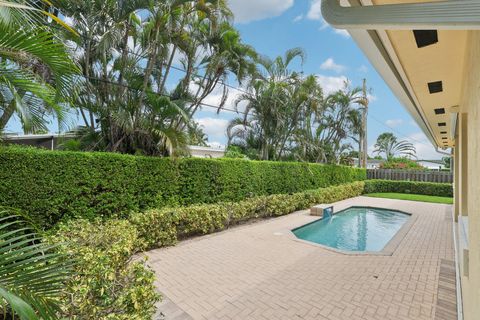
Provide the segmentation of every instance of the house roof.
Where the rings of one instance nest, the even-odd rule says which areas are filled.
[[[342,18],[349,19],[346,23],[349,32],[377,70],[429,139],[436,146],[442,148],[454,147],[456,116],[459,110],[464,71],[465,57],[468,44],[468,29],[480,27],[475,25],[475,19],[471,20],[475,13],[480,13],[480,1],[466,0],[434,1],[427,4],[425,0],[408,1],[402,0],[359,0],[341,1],[342,6],[352,6],[355,11],[339,11],[337,0],[324,0],[324,5],[329,4],[328,10],[323,11],[326,20],[334,23],[341,22]],[[449,6],[450,10],[433,10],[432,8],[441,3]],[[469,15],[457,13],[461,10],[471,10]],[[438,11],[446,16],[442,18],[434,16]],[[354,13],[359,17],[356,22]],[[372,22],[368,24],[369,16]],[[412,1],[415,7],[411,7]],[[430,6],[428,11],[426,6]],[[478,25],[478,15],[476,19]]]

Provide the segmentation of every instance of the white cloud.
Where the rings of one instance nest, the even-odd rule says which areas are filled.
[[[367,98],[369,102],[373,102],[378,100],[378,97],[375,95],[368,93],[367,94]]]
[[[220,140],[220,139],[225,137],[226,133],[226,131],[229,121],[225,119],[216,118],[210,117],[206,117],[204,118],[195,119],[200,125],[209,138],[213,138],[216,140]]]
[[[304,16],[302,14],[297,16],[293,19],[294,24],[296,22],[302,21],[300,20],[303,20]]]
[[[346,38],[350,38],[350,35],[348,31],[343,29],[334,29],[334,33]]]
[[[401,119],[390,119],[385,122],[387,126],[392,127],[397,127],[403,124],[405,122]]]
[[[362,65],[356,70],[359,72],[363,73],[367,73],[368,71],[368,67],[364,65]]]
[[[418,159],[426,159],[430,160],[437,159],[441,159],[444,155],[437,152],[431,143],[427,138],[423,132],[418,132],[408,136],[406,140],[412,143],[416,149],[416,154]]]
[[[278,16],[280,15],[288,9],[294,4],[294,0],[228,0],[229,6],[233,12],[235,17],[235,22],[240,23],[246,23],[250,22]]]
[[[323,62],[320,67],[320,69],[325,70],[331,70],[337,73],[340,73],[346,70],[346,66],[335,63],[334,59],[333,58],[329,58]]]
[[[342,89],[345,88],[345,83],[348,83],[348,79],[344,76],[332,77],[321,75],[317,75],[317,81],[321,86],[323,90],[324,94],[329,94]]]
[[[309,10],[307,14],[307,18],[311,20],[323,20],[321,13],[321,0],[311,0],[310,2],[310,6]]]
[[[321,12],[321,0],[310,0],[310,7],[308,12],[306,16],[308,19],[318,21],[321,23],[319,30],[324,30],[328,28],[329,28],[329,24],[323,19]],[[337,29],[333,29],[334,33],[346,38],[350,38],[350,34],[345,30]]]

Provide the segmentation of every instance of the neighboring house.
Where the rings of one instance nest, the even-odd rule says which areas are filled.
[[[34,134],[24,135],[9,134],[2,136],[2,140],[7,143],[21,145],[32,146],[45,149],[54,150],[58,148],[59,144],[67,140],[75,138],[75,135],[71,134]]]
[[[3,141],[7,143],[21,145],[32,146],[45,149],[56,150],[61,143],[67,140],[76,138],[74,134],[39,134],[21,135],[9,134],[2,137]],[[217,147],[189,146],[187,147],[192,157],[207,158],[222,158],[225,154],[225,148]]]
[[[457,290],[459,319],[472,320],[480,319],[480,178],[479,174],[480,160],[480,0],[447,0],[443,1],[421,0],[354,0],[348,1],[322,0],[322,12],[324,19],[334,27],[347,30],[400,101],[437,150],[452,148],[454,157],[454,204],[453,208],[457,279]],[[426,255],[430,248],[424,248]]]
[[[188,148],[192,157],[205,158],[220,158],[224,156],[226,151],[225,152],[225,148],[215,147],[192,146],[191,146],[188,146]]]
[[[367,162],[367,169],[379,169],[382,163],[386,161],[384,160],[372,159],[368,159]],[[360,167],[359,160],[358,158],[353,158],[355,167]]]
[[[417,163],[423,167],[428,169],[435,170],[441,170],[446,169],[445,163],[441,160],[416,160]]]

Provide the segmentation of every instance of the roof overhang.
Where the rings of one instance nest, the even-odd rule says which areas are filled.
[[[338,2],[338,0],[322,0],[322,13],[326,21],[334,27],[347,29],[353,38],[385,81],[408,111],[434,146],[442,148],[454,147],[455,116],[459,109],[468,30],[480,29],[480,0],[458,0],[427,2],[423,1],[408,2],[404,0],[355,0]],[[421,47],[413,30],[430,30],[439,38],[432,44]],[[428,85],[441,81],[443,85],[440,92],[432,92]]]

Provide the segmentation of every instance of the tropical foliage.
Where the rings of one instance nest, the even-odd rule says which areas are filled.
[[[78,89],[80,93],[74,103],[84,124],[77,132],[81,135],[82,149],[158,155],[170,155],[182,152],[187,144],[205,144],[205,137],[192,117],[202,108],[204,100],[215,90],[222,92],[222,101],[217,107],[222,108],[228,93],[227,81],[230,76],[241,82],[250,73],[254,66],[251,60],[256,54],[251,47],[242,43],[239,33],[230,25],[231,13],[224,0],[188,1],[149,1],[145,0],[123,1],[68,1],[58,0],[61,12],[72,20],[72,25],[80,35],[70,42],[77,62],[81,65],[84,79]]]
[[[272,60],[266,57],[260,57],[256,60],[258,65],[258,72],[252,75],[252,79],[246,84],[247,91],[238,97],[236,102],[237,110],[244,106],[244,116],[236,118],[229,123],[228,134],[230,144],[240,146],[248,156],[256,159],[267,160],[293,159],[314,162],[344,163],[347,153],[353,149],[348,140],[358,141],[362,131],[361,109],[367,100],[361,95],[361,88],[349,88],[347,82],[344,89],[325,95],[315,76],[307,76],[291,70],[291,65],[296,59],[302,62],[305,54],[301,49],[296,48],[287,51],[283,57],[278,57]]]
[[[0,8],[0,132],[4,129],[11,118],[15,115],[20,119],[24,131],[28,133],[47,130],[48,115],[55,115],[61,127],[66,128],[66,117],[67,109],[64,104],[69,102],[75,82],[75,75],[78,70],[72,61],[58,33],[52,32],[52,28],[48,26],[48,19],[55,19],[54,23],[65,26],[68,33],[74,32],[55,16],[45,10],[42,2],[31,2],[31,5],[25,5],[24,1],[12,2],[0,1]]]
[[[416,156],[416,149],[412,143],[405,140],[399,141],[397,137],[392,133],[382,133],[377,139],[374,147],[375,147],[374,153],[386,155],[385,156],[387,160],[394,158],[395,156],[414,157]]]
[[[237,112],[242,115],[232,121],[228,129],[229,143],[239,147],[248,158],[266,160],[298,160],[315,162],[348,163],[354,142],[360,146],[363,134],[362,110],[368,101],[358,88],[346,88],[325,95],[315,76],[298,71],[306,55],[300,47],[288,50],[284,56],[273,59],[257,54],[253,48],[243,43],[239,33],[232,25],[232,14],[224,0],[187,1],[165,1],[135,0],[131,1],[57,0],[52,8],[48,2],[31,1],[31,10],[23,10],[23,0],[17,2],[0,2],[10,4],[0,20],[0,69],[2,73],[0,80],[0,131],[16,113],[22,122],[25,132],[42,132],[47,130],[48,119],[55,116],[62,128],[67,128],[71,113],[77,113],[79,126],[70,129],[80,138],[61,147],[68,150],[107,151],[135,154],[160,155],[185,155],[187,144],[206,145],[209,139],[194,118],[202,108],[214,108],[219,112],[225,108],[229,95],[241,92],[236,101]],[[211,96],[220,97],[214,105],[206,103]],[[18,27],[23,20],[33,21],[24,27]]]
[[[72,262],[67,255],[55,252],[55,246],[43,243],[41,237],[35,233],[31,227],[16,216],[8,216],[12,212],[3,208],[0,213],[0,318],[11,319],[16,316],[23,320],[46,319],[56,319],[60,308],[59,301],[63,294],[64,284],[72,273]]]

